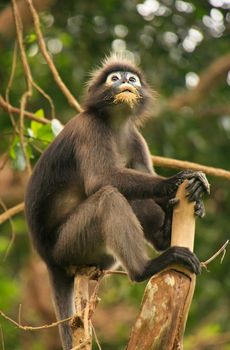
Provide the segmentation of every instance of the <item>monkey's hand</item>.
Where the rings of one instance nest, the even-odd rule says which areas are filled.
[[[176,192],[180,184],[186,179],[188,180],[188,184],[186,188],[187,192],[187,196],[189,201],[198,201],[204,193],[209,194],[210,192],[210,186],[208,181],[204,173],[200,171],[184,170],[173,176],[169,178],[164,180],[164,190],[166,191],[167,195],[171,197],[171,198],[176,195]]]
[[[169,196],[172,197],[176,195],[176,192],[180,184],[186,179],[188,180],[188,184],[186,187],[186,191],[187,191],[186,195],[189,201],[195,202],[195,215],[199,217],[204,217],[205,211],[204,205],[201,199],[202,195],[210,193],[210,186],[208,181],[204,173],[200,171],[185,170],[165,180],[166,184],[166,190]]]

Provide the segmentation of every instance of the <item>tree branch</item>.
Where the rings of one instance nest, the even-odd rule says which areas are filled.
[[[184,106],[189,105],[193,105],[198,102],[214,88],[222,77],[227,74],[230,69],[230,53],[228,53],[214,60],[200,75],[200,79],[198,85],[193,90],[187,91],[183,93],[176,96],[171,97],[168,102],[169,108],[175,109],[179,109]]]
[[[38,42],[41,52],[43,55],[53,75],[55,81],[67,99],[70,105],[75,108],[78,112],[79,112],[83,111],[80,105],[64,83],[61,78],[47,50],[45,42],[41,31],[40,24],[40,20],[38,15],[32,2],[32,0],[26,0],[27,3],[30,9],[32,15],[35,31],[37,36]]]
[[[202,165],[200,164],[187,161],[182,161],[180,160],[157,156],[152,156],[152,158],[154,165],[159,166],[172,168],[185,169],[189,169],[198,171],[202,171],[207,174],[213,176],[225,178],[225,179],[230,180],[230,171],[224,170],[224,169],[207,166]]]
[[[31,165],[26,151],[26,147],[24,139],[24,113],[26,105],[28,100],[32,95],[32,77],[30,67],[28,63],[26,54],[23,41],[23,27],[19,12],[18,11],[16,0],[11,0],[16,29],[17,39],[20,52],[20,55],[24,72],[27,88],[25,92],[23,94],[20,101],[20,109],[19,132],[19,136],[21,147],[29,174],[31,174],[32,168],[31,170]]]
[[[1,95],[0,96],[0,105],[4,111],[11,112],[15,114],[20,114],[20,109],[11,105],[12,104],[7,103]],[[49,119],[37,117],[35,114],[28,111],[24,111],[24,116],[29,119],[36,121],[43,124],[49,124],[50,122],[50,120]]]
[[[0,216],[0,224],[1,224],[13,216],[23,211],[24,209],[24,204],[23,202],[9,209],[2,214]]]
[[[223,169],[206,166],[196,163],[185,161],[178,160],[169,158],[156,156],[152,156],[152,159],[154,163],[154,165],[164,167],[174,168],[185,169],[190,169],[200,171],[202,171],[207,174],[213,176],[225,178],[225,179],[230,180],[230,171],[225,170]],[[25,204],[21,203],[20,204],[12,208],[7,210],[4,214],[0,215],[0,224],[7,220],[12,216],[24,210],[24,205]]]
[[[34,326],[24,326],[19,323],[8,316],[0,310],[0,315],[4,318],[12,323],[18,328],[25,331],[34,331],[39,330],[56,327],[57,326],[60,324],[64,323],[71,320],[71,317],[51,323],[46,325],[33,327]]]

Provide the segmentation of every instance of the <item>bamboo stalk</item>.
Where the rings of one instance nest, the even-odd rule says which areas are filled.
[[[147,285],[144,296],[140,312],[133,328],[127,350],[183,350],[183,336],[188,313],[192,298],[195,285],[195,275],[180,266],[175,265],[170,267],[151,278]],[[185,197],[186,191],[186,180],[180,187],[176,195],[180,200],[178,207],[174,209],[172,231],[172,241],[171,245],[183,246],[188,247],[191,251],[193,250],[195,229],[194,203],[189,203]]]

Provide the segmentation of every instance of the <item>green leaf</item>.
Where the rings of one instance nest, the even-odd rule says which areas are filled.
[[[12,160],[15,160],[16,158],[16,152],[15,148],[18,141],[19,143],[19,137],[17,136],[15,137],[9,152],[9,155]]]
[[[31,129],[33,133],[33,136],[36,137],[40,128],[44,125],[43,124],[36,121],[31,121]],[[35,114],[38,118],[43,118],[44,116],[44,110],[42,109],[40,109],[36,111]]]
[[[37,131],[37,135],[36,135],[38,139],[40,139],[42,141],[49,142],[53,141],[54,137],[54,135],[52,131],[51,125],[47,125],[49,124],[45,125],[42,125]]]
[[[42,109],[40,109],[36,111],[35,114],[37,117],[44,118],[45,117],[44,110]]]
[[[31,44],[35,42],[37,38],[35,33],[30,33],[32,34],[27,35],[25,39],[26,43]]]

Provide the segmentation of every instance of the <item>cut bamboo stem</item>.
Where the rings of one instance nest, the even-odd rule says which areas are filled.
[[[180,200],[179,204],[174,208],[172,226],[171,242],[171,246],[177,246],[186,247],[193,251],[194,247],[195,227],[194,206],[194,202],[189,202],[186,197],[186,186],[188,182],[186,179],[178,189],[176,197]]]
[[[183,336],[188,313],[192,298],[195,285],[195,275],[191,273],[179,265],[175,265],[168,268],[157,275],[152,277],[147,285],[142,303],[141,309],[131,333],[130,340],[128,344],[127,350],[183,350]],[[173,218],[171,246],[183,246],[193,250],[195,229],[194,207],[194,203],[189,203],[185,197],[187,180],[179,188],[176,196],[180,201],[174,211]]]

